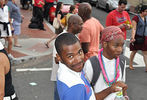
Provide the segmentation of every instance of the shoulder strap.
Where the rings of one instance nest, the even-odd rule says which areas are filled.
[[[136,35],[136,34],[138,30],[138,23],[139,22],[137,22],[135,35]],[[135,15],[138,17],[138,21],[140,20],[139,17],[139,15]]]
[[[144,17],[144,22],[145,24],[144,29],[143,36],[145,36],[145,32],[146,26],[146,17]]]
[[[124,71],[125,59],[123,55],[120,55],[119,58],[120,65],[122,73],[122,77],[123,77]]]
[[[93,75],[91,83],[90,83],[92,87],[93,87],[98,79],[98,78],[100,74],[101,69],[100,66],[99,61],[97,57],[98,56],[94,56],[90,58],[90,63],[91,61],[93,71]]]

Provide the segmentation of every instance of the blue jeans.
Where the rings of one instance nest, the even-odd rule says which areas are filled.
[[[55,81],[54,86],[54,100],[60,100],[59,97],[59,95],[57,89],[57,85]]]

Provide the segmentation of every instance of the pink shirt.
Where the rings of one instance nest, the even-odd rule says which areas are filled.
[[[92,17],[83,24],[83,28],[81,32],[80,32],[78,36],[79,36],[79,39],[81,43],[90,43],[89,48],[88,54],[87,52],[85,55],[85,61],[90,57],[97,55],[99,48],[100,34],[100,33],[104,28],[97,19],[96,19]]]

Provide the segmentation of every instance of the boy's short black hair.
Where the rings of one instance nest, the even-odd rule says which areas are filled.
[[[147,8],[147,5],[143,5],[140,10],[140,13],[144,12]]]
[[[61,53],[63,49],[63,45],[71,45],[77,43],[75,42],[79,42],[78,38],[74,35],[71,33],[64,33],[60,35],[56,38],[55,43],[55,47],[58,54],[61,55]]]
[[[127,0],[119,0],[118,4],[121,5],[122,4],[127,5]]]

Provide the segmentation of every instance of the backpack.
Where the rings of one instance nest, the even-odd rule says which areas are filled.
[[[98,80],[101,70],[100,64],[97,56],[94,56],[89,59],[92,65],[93,73],[93,75],[91,83],[90,83],[92,87],[96,84],[97,79]],[[124,69],[125,59],[123,55],[120,55],[119,58],[120,65],[122,73],[122,77],[123,77]]]

